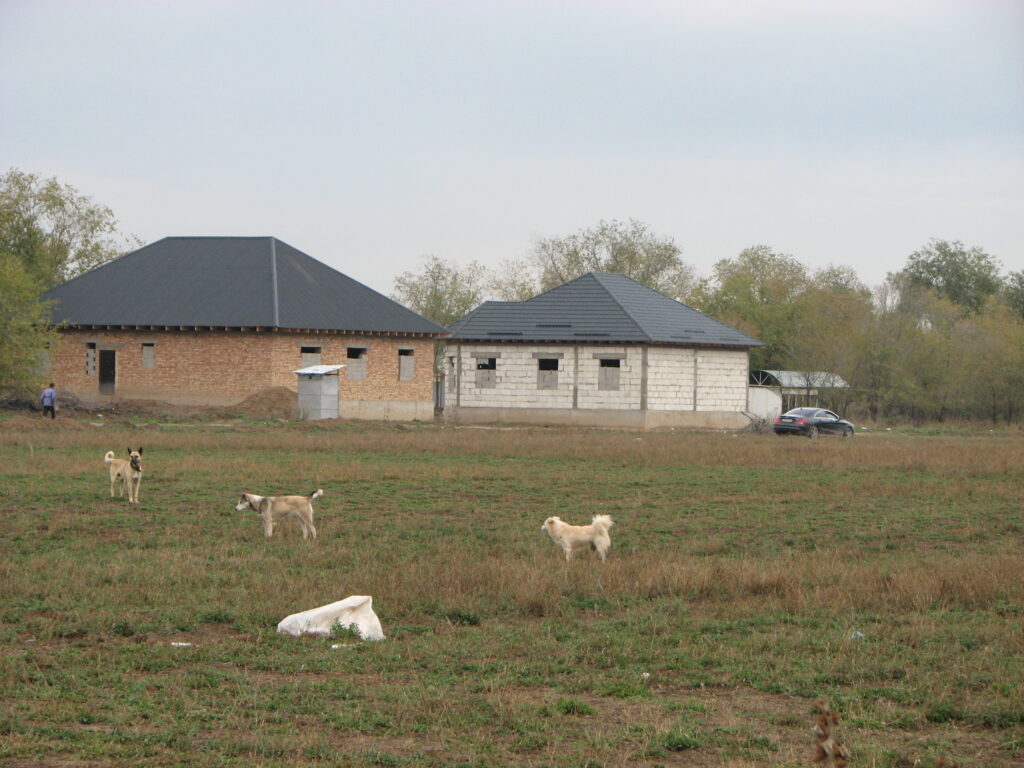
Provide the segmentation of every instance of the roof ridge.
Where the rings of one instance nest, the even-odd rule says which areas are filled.
[[[580,275],[565,282],[548,289],[529,298],[518,302],[506,302],[509,303],[525,303],[541,297],[565,287],[586,277],[596,274],[592,271]]]
[[[279,296],[276,243],[276,237],[269,237],[271,265],[271,276],[274,328],[280,327]]]
[[[217,239],[224,240],[230,239],[239,240],[243,239],[256,240],[261,240],[269,238],[284,242],[272,235],[177,235],[169,235],[161,238],[153,243],[163,240],[178,239],[194,239],[213,240]]]
[[[619,307],[636,326],[644,337],[649,341],[653,340],[651,336],[647,331],[644,326],[636,317],[601,280],[597,278],[597,274],[612,275],[624,278],[634,283],[655,293],[659,293],[658,292],[621,273],[601,273],[591,272],[586,274],[594,275],[595,281]]]

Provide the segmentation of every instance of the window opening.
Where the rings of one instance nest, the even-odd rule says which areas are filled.
[[[347,366],[347,378],[351,380],[365,380],[367,373],[367,348],[353,347],[348,347],[346,352]]]
[[[301,367],[306,367],[321,364],[322,348],[318,346],[300,346],[301,362]]]
[[[481,389],[486,388],[496,388],[496,358],[478,358],[476,368],[476,387]]]
[[[414,381],[414,350],[410,349],[398,349],[399,361],[399,381]]]
[[[617,359],[602,358],[600,362],[598,386],[598,390],[609,391],[614,391],[619,390],[620,365],[621,361]]]
[[[557,389],[558,380],[559,360],[556,358],[538,358],[537,389]]]

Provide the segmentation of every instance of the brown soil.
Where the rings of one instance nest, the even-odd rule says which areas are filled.
[[[225,406],[175,405],[160,401],[117,399],[99,406],[91,406],[68,398],[59,406],[57,419],[43,419],[41,412],[24,403],[7,403],[5,410],[13,415],[7,419],[0,419],[0,429],[15,431],[44,428],[69,429],[88,429],[90,421],[136,417],[164,419],[171,421],[211,421],[240,418],[249,419],[290,420],[297,418],[297,394],[286,387],[274,387],[254,394],[237,404]]]

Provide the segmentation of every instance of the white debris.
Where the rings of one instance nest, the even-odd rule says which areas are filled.
[[[193,646],[193,644],[188,642],[171,642],[170,645],[172,647],[184,648]]]
[[[320,635],[329,635],[335,626],[352,629],[364,640],[380,641],[385,639],[379,619],[372,609],[372,596],[350,596],[343,600],[299,613],[289,615],[278,624],[277,632],[297,637],[305,634]]]
[[[850,640],[860,640],[866,638],[865,634],[859,631],[856,631],[850,635]]]

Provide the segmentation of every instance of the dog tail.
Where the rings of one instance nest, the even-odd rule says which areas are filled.
[[[319,498],[323,496],[323,489],[319,489],[309,495],[310,501]]]
[[[104,457],[104,463],[109,465],[115,457],[115,453],[112,451],[108,451]]]
[[[615,525],[615,524],[610,515],[606,514],[593,516],[592,525],[596,525],[607,529]]]

